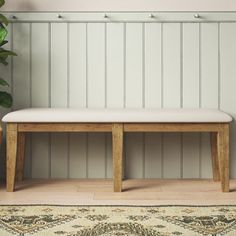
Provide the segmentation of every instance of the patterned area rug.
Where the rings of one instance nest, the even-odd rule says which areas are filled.
[[[236,236],[236,206],[68,206],[46,205],[2,205],[0,208],[0,235],[3,236],[17,235],[22,236],[30,235],[41,236],[130,236],[197,236],[202,235],[211,236],[218,236],[222,235],[229,236]]]

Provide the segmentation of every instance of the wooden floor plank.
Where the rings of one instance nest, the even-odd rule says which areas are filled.
[[[231,193],[222,193],[220,187],[220,183],[212,180],[185,180],[141,179],[132,179],[123,181],[123,186],[124,192],[120,193],[114,193],[112,180],[97,179],[95,180],[91,179],[71,180],[41,180],[35,179],[33,180],[26,180],[16,184],[16,191],[13,193],[7,193],[5,189],[5,184],[0,184],[0,204],[64,204],[68,205],[72,204],[85,205],[138,205],[155,205],[178,204],[182,205],[189,204],[203,204],[207,205],[222,204],[236,204],[236,180],[231,180]]]

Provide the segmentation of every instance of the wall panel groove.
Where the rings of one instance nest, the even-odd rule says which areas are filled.
[[[218,93],[219,89],[218,78],[218,54],[219,56],[218,48],[219,50],[218,43],[218,23],[201,23],[201,107],[206,108],[218,108],[219,104],[218,103]],[[205,178],[209,178],[212,176],[212,172],[208,170],[211,168],[210,149],[210,143],[209,134],[202,134],[201,140],[202,142],[201,147],[202,145],[201,154],[201,177]]]
[[[181,108],[181,80],[180,76],[181,68],[181,49],[180,45],[181,37],[181,27],[180,23],[170,23],[166,24],[163,24],[163,108]],[[163,137],[163,156],[163,176],[166,178],[181,178],[181,135],[178,133],[165,133]]]
[[[142,23],[127,23],[126,26],[126,107],[131,108],[142,108],[143,104],[143,87],[142,89],[143,81],[143,27]],[[143,176],[143,133],[127,133],[126,136],[126,165],[125,176],[128,178],[142,178]],[[136,165],[132,164],[136,162]]]
[[[85,45],[86,51],[86,108],[88,108],[88,23],[86,23],[86,47]],[[90,177],[88,175],[88,168],[89,170],[88,161],[88,132],[86,135],[86,163],[85,161],[86,167],[86,178]]]
[[[73,108],[82,107],[132,107],[159,108],[163,107],[190,108],[206,107],[223,109],[236,117],[236,109],[233,105],[236,72],[234,63],[236,59],[235,41],[236,33],[236,23],[227,21],[235,21],[233,14],[207,15],[213,22],[205,21],[189,20],[192,15],[184,14],[162,15],[171,20],[158,22],[147,19],[145,13],[127,13],[122,20],[119,12],[115,14],[118,21],[100,19],[101,13],[90,13],[82,20],[82,15],[77,16],[72,13],[66,13],[68,18],[78,17],[73,21],[64,21],[52,20],[52,13],[43,16],[46,22],[37,22],[33,12],[29,17],[25,22],[14,22],[9,25],[9,30],[10,47],[18,53],[18,57],[11,59],[9,67],[0,70],[4,77],[10,81],[14,102],[13,109],[28,107],[69,107]],[[139,133],[125,135],[125,177],[130,178],[212,178],[209,139],[209,134],[184,134]],[[26,176],[35,178],[112,178],[112,157],[111,134],[46,134],[33,134],[28,140],[27,153]],[[234,158],[236,151],[232,143],[231,154],[232,159],[231,176],[236,177],[236,170]],[[235,121],[232,125],[232,140],[236,139]],[[93,21],[85,20],[90,16]],[[2,148],[1,156],[6,152]],[[3,110],[4,115],[9,110]]]
[[[88,49],[88,66],[88,73],[87,77],[88,81],[88,107],[95,108],[104,108],[105,106],[106,93],[105,64],[105,23],[92,23],[88,25],[88,33],[87,37]],[[105,137],[105,133],[98,133],[94,134],[88,134],[88,177],[93,178],[105,178],[106,160]]]
[[[199,33],[199,25],[196,23],[183,24],[183,27],[183,63],[183,95],[182,93],[183,101],[183,108],[199,108],[199,97],[200,86],[199,88],[200,75],[199,71],[200,65],[200,54],[199,50],[200,46]],[[200,134],[183,134],[183,178],[199,178],[199,160],[200,150],[199,146],[200,138]]]
[[[49,44],[48,36],[49,34],[49,27],[48,23],[40,23],[36,24],[32,24],[31,37],[31,107],[49,107],[49,72],[49,56],[48,58]],[[32,134],[31,140],[32,142],[32,166],[31,166],[33,178],[46,178],[50,177],[49,172],[49,143],[48,145],[49,138],[49,134]],[[41,87],[42,91],[38,89]]]
[[[146,69],[145,65],[145,53],[146,55],[145,46],[145,23],[142,23],[142,108],[145,108],[145,103],[146,93],[145,84],[146,79],[145,74]],[[144,132],[142,135],[142,171],[142,178],[145,178],[146,174],[146,169],[145,165],[146,163],[146,154],[145,156],[146,144],[145,146],[146,135]]]
[[[67,33],[68,31],[67,26],[69,26],[65,23],[62,24],[52,23],[51,28],[51,106],[53,107],[66,108],[67,106],[68,81],[67,54],[68,56],[67,48],[68,41]],[[64,134],[51,134],[51,178],[68,178],[68,134],[62,133]]]
[[[203,107],[202,106],[201,87],[202,89],[202,66],[201,68],[202,63],[201,58],[202,60],[202,55],[201,51],[202,53],[201,40],[202,32],[201,23],[199,23],[199,108]],[[199,178],[202,178],[202,134],[200,134],[199,141],[199,151],[200,149],[199,154]]]
[[[48,30],[48,56],[47,54],[48,58],[48,96],[49,94],[48,103],[48,107],[52,107],[51,96],[51,24],[49,21]],[[48,143],[49,148],[48,149],[48,176],[50,179],[52,175],[51,174],[51,145],[52,141],[51,134],[50,132],[48,135],[49,136]]]
[[[68,106],[72,108],[83,107],[87,107],[87,45],[87,41],[86,24],[82,23],[74,23],[69,25],[69,34],[68,38],[69,42],[68,54],[69,82],[68,80],[69,95],[69,101]],[[70,169],[69,174],[69,178],[86,178],[87,174],[87,170],[86,166],[87,160],[86,137],[86,133],[80,133],[76,134],[70,134],[69,147],[69,153],[70,151],[69,159],[70,159],[68,164]]]
[[[144,58],[145,68],[144,76],[145,74],[145,107],[148,108],[157,107],[161,108],[162,98],[162,29],[162,24],[158,23],[154,24],[149,24],[145,23],[145,40],[144,44],[145,50]],[[162,157],[161,152],[161,138],[162,134],[156,133],[146,133],[144,143],[144,154],[145,159],[144,168],[144,174],[145,178],[152,178],[161,177],[162,168],[161,167],[161,161]]]
[[[220,109],[221,99],[221,62],[220,47],[220,23],[218,23],[218,109]]]
[[[180,23],[180,107],[183,108],[183,23]],[[184,147],[183,133],[181,133],[180,136],[180,177],[183,178],[183,145]]]

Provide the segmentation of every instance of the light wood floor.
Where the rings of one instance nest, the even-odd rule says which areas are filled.
[[[121,193],[113,193],[112,182],[111,180],[28,180],[17,184],[15,193],[6,193],[4,184],[0,184],[0,204],[58,204],[101,205],[133,205],[152,205],[175,204],[236,204],[236,180],[231,180],[230,186],[231,188],[231,193],[220,193],[220,183],[209,180],[139,180],[125,180],[123,183],[123,187],[124,191]]]

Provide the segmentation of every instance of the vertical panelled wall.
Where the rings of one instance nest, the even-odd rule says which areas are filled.
[[[11,85],[11,89],[14,99],[13,110],[25,107],[106,107],[169,108],[173,107],[178,108],[220,108],[228,112],[236,118],[236,108],[234,104],[236,97],[235,89],[236,85],[236,23],[183,23],[179,22],[171,23],[164,22],[154,23],[141,22],[137,23],[122,22],[118,23],[81,22],[60,23],[47,21],[40,23],[35,22],[13,23],[9,26],[9,46],[19,55],[11,59],[8,67],[1,67],[1,72]],[[211,178],[211,168],[209,134],[152,133],[125,134],[125,177],[130,178]],[[28,135],[27,146],[26,176],[34,178],[112,178],[111,135],[102,133],[94,134],[81,133],[69,134],[51,134],[44,133]],[[235,142],[236,124],[232,124],[231,154],[231,176],[236,178],[236,146]],[[3,169],[4,144],[2,146],[1,170]],[[2,109],[2,115],[9,111]],[[3,176],[4,171],[0,171]]]

